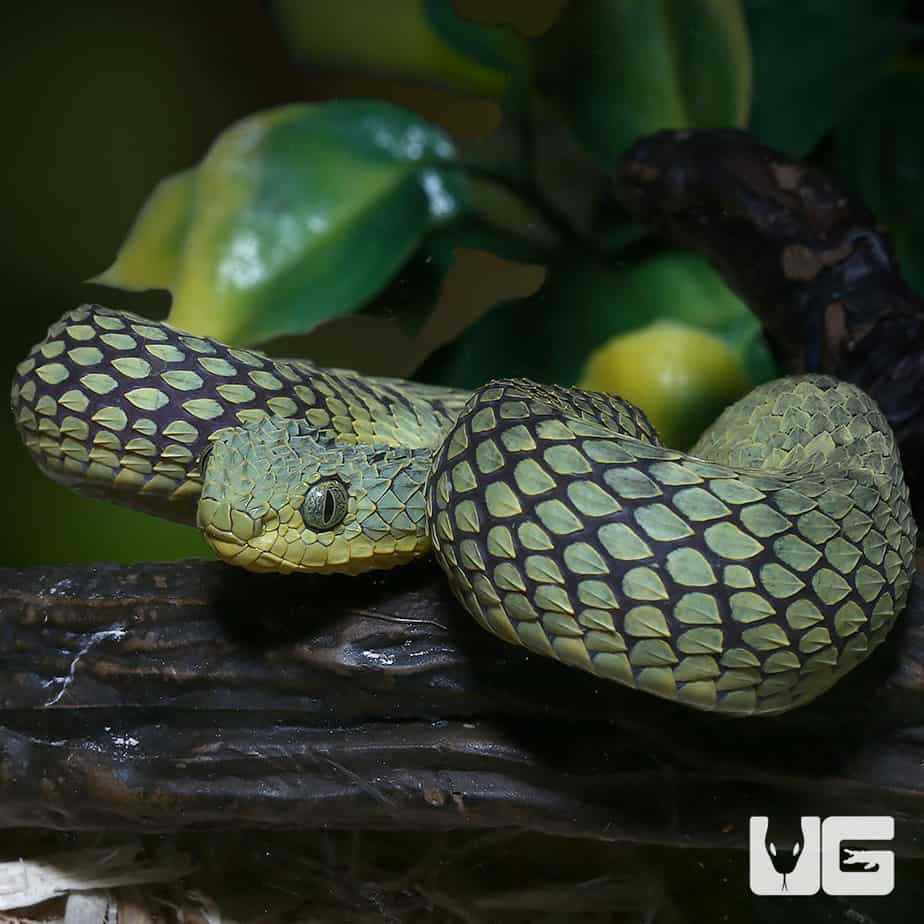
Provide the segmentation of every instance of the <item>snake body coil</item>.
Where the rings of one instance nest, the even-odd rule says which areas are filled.
[[[820,375],[780,380],[761,387],[725,412],[688,455],[662,447],[642,412],[618,398],[513,380],[493,382],[472,394],[266,358],[124,313],[86,306],[66,315],[18,368],[12,391],[13,410],[24,442],[43,471],[77,490],[199,525],[220,557],[253,570],[349,572],[392,566],[433,548],[459,600],[483,627],[504,639],[600,676],[702,709],[745,715],[779,713],[813,699],[876,649],[904,607],[911,580],[916,531],[893,435],[875,404],[857,388]]]

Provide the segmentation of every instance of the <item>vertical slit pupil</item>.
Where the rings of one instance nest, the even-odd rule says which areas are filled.
[[[325,496],[323,512],[323,521],[326,523],[330,522],[334,515],[335,503],[334,494],[333,490],[329,489],[325,492]]]

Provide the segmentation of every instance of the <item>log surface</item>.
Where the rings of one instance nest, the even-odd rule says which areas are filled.
[[[167,831],[224,827],[432,829],[511,827],[568,835],[652,843],[742,847],[751,814],[893,814],[898,850],[916,854],[924,844],[924,594],[919,577],[908,612],[885,645],[832,691],[809,706],[780,718],[732,720],[702,714],[605,682],[504,644],[483,631],[452,601],[433,562],[363,578],[256,576],[212,562],[0,570],[0,825]]]

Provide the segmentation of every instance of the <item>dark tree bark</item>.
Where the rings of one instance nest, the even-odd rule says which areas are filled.
[[[903,279],[887,234],[867,208],[821,171],[764,146],[745,132],[732,130],[661,132],[640,141],[623,157],[613,175],[611,194],[633,217],[676,242],[703,253],[760,319],[782,366],[790,372],[825,372],[859,385],[878,401],[897,436],[918,522],[924,522],[924,302]]]
[[[833,691],[807,707],[776,719],[723,720],[623,689],[504,644],[478,628],[450,599],[432,563],[366,578],[300,578],[256,576],[214,563],[184,563],[0,571],[0,825],[149,830],[254,826],[416,829],[508,827],[585,837],[689,845],[744,846],[749,814],[894,814],[898,849],[913,854],[924,835],[924,600],[918,581],[909,611],[883,647]]]

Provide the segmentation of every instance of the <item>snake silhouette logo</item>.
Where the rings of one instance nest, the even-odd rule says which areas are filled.
[[[894,887],[894,854],[891,850],[873,849],[866,842],[887,841],[894,837],[894,819],[888,816],[832,816],[824,819],[814,816],[775,818],[757,816],[750,818],[750,888],[755,894],[771,896],[815,895],[820,889],[830,895],[889,895]]]

